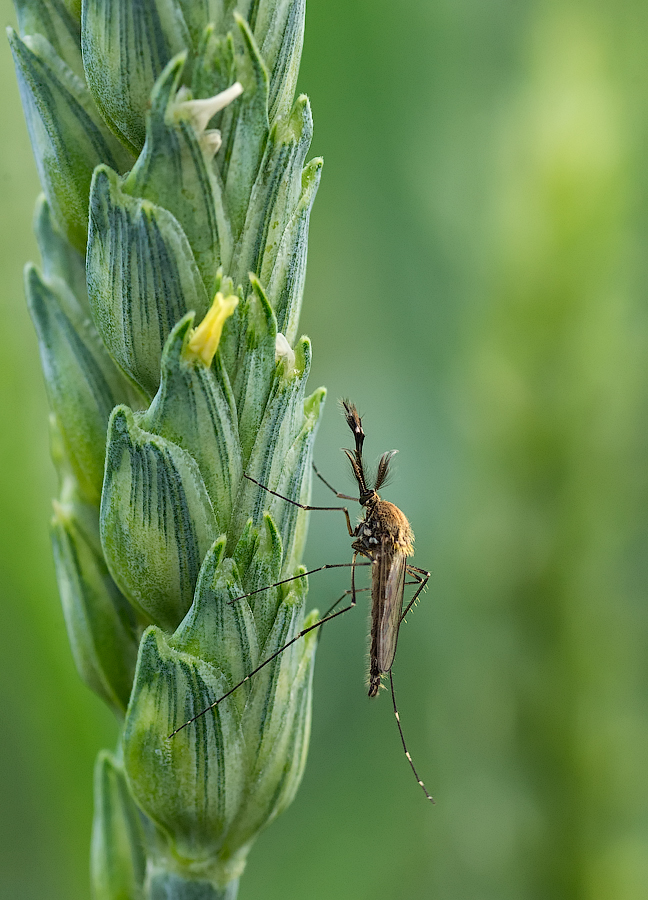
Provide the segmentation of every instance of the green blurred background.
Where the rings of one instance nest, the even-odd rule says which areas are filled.
[[[434,571],[428,592],[402,632],[395,672],[403,722],[413,756],[438,804],[426,805],[403,758],[387,695],[370,704],[365,692],[366,612],[361,608],[326,630],[318,655],[311,750],[304,783],[292,808],[259,839],[241,886],[240,900],[403,900],[643,900],[648,894],[648,465],[648,254],[648,5],[637,0],[560,0],[310,0],[300,88],[312,98],[317,129],[312,153],[326,156],[324,177],[314,211],[303,329],[315,343],[312,388],[323,382],[331,392],[316,451],[318,465],[342,491],[351,486],[339,447],[349,442],[334,399],[349,395],[364,413],[369,457],[398,446],[399,472],[385,495],[406,510],[417,536],[417,564]],[[0,379],[1,797],[2,895],[9,898],[63,900],[87,898],[92,766],[96,751],[116,739],[111,717],[75,676],[57,598],[47,531],[54,477],[48,457],[46,404],[36,345],[22,295],[21,265],[36,255],[30,220],[38,188],[7,45],[0,49],[1,320]],[[307,562],[312,565],[349,559],[344,523],[331,513],[312,517]],[[311,579],[311,601],[322,609],[345,587],[343,576],[325,573]],[[15,21],[9,0],[0,0],[5,25]]]

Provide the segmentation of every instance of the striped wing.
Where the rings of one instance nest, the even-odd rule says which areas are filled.
[[[372,640],[371,655],[379,672],[385,673],[390,670],[395,655],[402,608],[407,560],[405,554],[386,547],[384,543],[377,561],[378,570],[374,575],[374,582],[372,586]]]

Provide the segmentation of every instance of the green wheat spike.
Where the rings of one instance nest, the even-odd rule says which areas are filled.
[[[303,40],[305,0],[86,0],[16,0],[20,33],[9,31],[25,114],[44,194],[38,201],[35,225],[42,262],[26,269],[26,294],[38,337],[52,415],[52,453],[61,484],[51,528],[56,570],[71,647],[81,677],[118,715],[123,730],[115,754],[103,750],[97,761],[91,863],[94,900],[234,900],[249,849],[261,830],[291,802],[303,773],[309,737],[315,634],[297,642],[214,710],[168,740],[168,734],[223,694],[316,618],[305,617],[306,579],[229,602],[303,570],[301,560],[307,529],[306,513],[266,493],[242,473],[299,502],[309,502],[312,447],[325,392],[305,393],[311,358],[310,342],[297,331],[304,284],[309,215],[320,178],[321,160],[306,161],[313,126],[307,97],[294,97]]]

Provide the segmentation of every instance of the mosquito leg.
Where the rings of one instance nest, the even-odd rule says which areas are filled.
[[[335,602],[326,612],[324,618],[330,615],[330,614],[345,597],[353,593],[352,589],[347,589]],[[372,587],[365,587],[361,588],[355,588],[356,594],[362,592],[370,591]]]
[[[314,463],[312,463],[312,467],[316,475],[338,498],[343,499],[359,502],[359,499],[336,491],[334,487],[324,478],[318,470]]]
[[[411,768],[418,783],[428,800],[434,804],[434,798],[428,792],[423,781],[420,778],[413,763],[412,758],[407,748],[401,724],[396,702],[393,680],[393,676],[390,669],[389,674],[392,700],[393,704],[393,709],[397,724],[404,752]]]
[[[407,565],[407,571],[417,579],[419,586],[407,606],[405,610],[401,615],[400,621],[401,623],[416,601],[420,593],[423,591],[427,584],[430,576],[430,573],[412,566]]]
[[[277,650],[233,687],[210,705],[188,720],[169,734],[167,740],[171,739],[182,730],[211,710],[216,708],[219,704],[252,678],[257,673],[293,644],[315,629],[350,610],[356,605],[355,595],[350,604],[343,608],[324,617],[312,625],[302,630],[282,647]]]
[[[352,562],[351,580],[352,602],[354,605],[356,602],[356,597],[355,574],[356,562],[358,551],[354,551]],[[365,563],[361,565],[367,565]],[[369,563],[370,566],[372,563]]]
[[[325,507],[305,505],[284,496],[262,484],[252,477],[244,473],[244,477],[271,494],[303,510],[310,511],[342,511],[345,515],[349,536],[354,537],[355,533],[350,520],[348,509],[345,507]]]
[[[346,591],[327,611],[323,619],[327,619],[335,608],[348,594],[352,595],[351,607],[356,604],[356,594],[361,591],[371,590],[371,588],[364,588],[358,589],[355,585],[355,568],[357,564],[356,561],[358,553],[359,552],[355,551],[352,559],[351,588]],[[361,563],[358,565],[370,565],[370,563]]]
[[[323,618],[325,619],[329,617],[329,616],[339,603],[348,595],[353,593],[352,589],[347,589],[335,602],[327,611]],[[365,587],[361,588],[356,588],[355,591],[356,593],[370,591],[372,587]],[[322,635],[323,633],[322,629],[319,634]]]
[[[327,569],[344,567],[365,566],[372,565],[369,562],[355,563],[355,554],[354,561],[350,563],[338,564],[326,564],[322,566],[282,580],[272,584],[268,585],[232,599],[228,601],[228,605],[232,605],[240,600],[270,589]]]

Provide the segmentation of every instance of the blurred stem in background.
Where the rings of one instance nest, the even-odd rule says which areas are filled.
[[[645,571],[646,497],[646,284],[636,230],[644,214],[635,181],[639,136],[619,64],[614,19],[579,4],[548,4],[534,16],[527,37],[528,73],[500,122],[492,196],[491,271],[484,307],[471,323],[461,388],[472,472],[463,543],[468,603],[474,615],[473,650],[488,674],[473,700],[480,753],[470,783],[479,787],[481,811],[455,833],[467,854],[477,844],[490,847],[466,897],[640,899],[648,886],[648,827],[646,679],[647,604]]]

